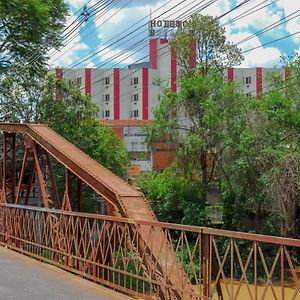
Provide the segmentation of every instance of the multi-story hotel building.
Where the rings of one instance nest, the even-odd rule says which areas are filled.
[[[147,123],[151,123],[153,119],[153,110],[158,104],[158,99],[163,87],[169,85],[173,92],[177,92],[177,79],[180,67],[178,65],[176,56],[171,49],[167,39],[157,38],[151,38],[149,41],[149,62],[131,65],[126,68],[100,69],[95,68],[75,69],[56,69],[56,74],[58,78],[63,78],[74,80],[86,94],[91,96],[92,101],[98,106],[98,118],[101,123],[111,126],[116,134],[122,139],[129,152],[132,163],[132,172],[137,172],[155,169],[159,170],[169,165],[173,159],[173,155],[169,150],[157,148],[150,152],[144,142],[145,136],[141,127]],[[231,81],[235,81],[239,83],[242,91],[245,95],[253,97],[261,98],[262,93],[268,90],[267,78],[269,73],[279,69],[257,67],[255,68],[231,68],[227,69],[224,75]],[[189,64],[192,68],[196,62],[195,52],[191,51]],[[281,69],[283,78],[289,77],[289,69]]]

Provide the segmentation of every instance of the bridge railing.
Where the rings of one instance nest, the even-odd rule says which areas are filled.
[[[114,217],[8,204],[0,206],[0,244],[24,254],[57,266],[121,292],[147,299],[194,299],[300,299],[300,281],[299,277],[300,253],[300,240],[197,227],[155,222],[139,221]],[[172,272],[178,272],[182,282],[181,286],[172,286],[168,280],[155,280],[160,276],[167,279]],[[178,262],[172,264],[172,260],[163,257],[168,253],[164,250],[166,243],[174,250]],[[163,231],[164,241],[154,240],[154,228]],[[149,249],[158,249],[159,257],[154,261]],[[179,263],[183,266],[181,271],[173,267]],[[146,239],[141,240],[141,231]],[[193,286],[187,288],[187,282]],[[164,260],[167,265],[162,267]]]

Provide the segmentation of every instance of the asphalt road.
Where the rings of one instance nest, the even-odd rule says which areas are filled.
[[[93,283],[53,266],[39,262],[35,260],[0,246],[0,300],[49,300],[66,300],[70,299],[75,300],[128,300],[133,298],[127,297]]]

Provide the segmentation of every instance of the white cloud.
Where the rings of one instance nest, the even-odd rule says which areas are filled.
[[[72,38],[68,43],[68,38],[67,40],[67,44],[60,49],[60,51],[52,50],[49,51],[50,61],[49,60],[50,68],[53,68],[59,66],[66,66],[79,59],[80,58],[77,52],[81,50],[87,49],[88,47],[86,44],[80,41],[79,28],[77,28],[75,32],[72,34]],[[71,28],[75,28],[78,23],[78,21],[76,21],[76,17],[72,14],[71,14],[67,21],[66,26],[67,27],[71,25],[72,24]],[[74,25],[72,23],[75,21]]]
[[[271,67],[279,63],[281,54],[281,52],[278,48],[274,47],[261,47],[243,54],[245,59],[239,67],[247,67],[266,66]],[[257,47],[262,45],[258,37],[254,37],[254,38],[242,44],[238,45],[242,51],[245,51],[252,48]],[[250,31],[236,34],[230,36],[229,40],[234,43],[237,43],[242,40],[250,36],[251,35]]]
[[[97,15],[101,14],[101,17],[96,19],[96,26],[100,26],[104,23],[106,23],[116,25],[123,21],[124,21],[126,14],[128,9],[112,8],[104,14],[102,16],[102,12],[98,12],[100,13]]]
[[[256,1],[251,1],[246,5],[242,6],[241,8],[230,14],[230,18],[233,19],[240,16],[240,18],[229,26],[233,29],[237,29],[240,31],[244,30],[250,27],[253,27],[259,30],[263,28],[280,20],[281,16],[279,12],[274,10],[271,6],[266,6],[270,0],[267,2],[263,2],[260,0],[254,0]],[[256,6],[258,5],[254,10],[248,11],[252,8]],[[245,16],[240,14],[245,13]]]
[[[99,58],[103,61],[111,58],[112,56],[120,54],[122,50],[137,42],[139,39],[147,38],[148,32],[147,24],[149,20],[150,8],[152,12],[152,19],[171,20],[184,18],[193,12],[195,9],[200,7],[200,1],[191,0],[187,0],[182,3],[182,0],[161,0],[152,5],[150,0],[147,5],[144,1],[131,2],[132,5],[137,2],[137,6],[125,7],[115,7],[110,9],[103,15],[103,10],[99,9],[99,13],[96,17],[97,35],[101,42]],[[284,14],[286,16],[300,8],[300,0],[279,0],[274,4],[270,5],[231,24],[226,27],[227,36],[232,41],[238,41],[251,35],[250,26],[252,31],[257,31],[281,19]],[[281,53],[277,47],[271,47],[264,48],[259,48],[250,52],[245,54],[246,58],[242,66],[270,65],[278,62]],[[69,51],[56,61],[55,64],[68,64],[77,59],[77,51],[88,48],[78,37],[73,43],[66,46],[61,52]],[[214,16],[218,16],[228,11],[232,8],[232,0],[219,0],[200,12],[203,14],[209,14]],[[219,21],[222,24],[248,10],[258,4],[263,3],[258,8],[270,3],[274,2],[274,0],[269,0],[265,2],[261,0],[254,0],[231,12]],[[282,26],[267,33],[275,38],[285,36],[285,29],[290,33],[300,30],[300,18],[296,18]],[[109,41],[115,41],[143,24],[146,25],[126,38],[115,44],[107,50],[102,51]],[[245,50],[256,46],[261,46],[260,40],[256,37],[241,45]],[[83,6],[88,0],[66,0],[72,7],[77,9]],[[117,59],[111,59],[115,62],[132,63],[134,59],[132,57],[124,58],[133,52],[128,52]],[[300,43],[300,37],[294,37],[294,41]],[[91,0],[89,5],[95,4],[98,0]],[[129,29],[120,36],[119,34],[126,29]],[[242,0],[236,0],[237,4],[242,3]],[[125,0],[118,5],[126,4]],[[143,18],[137,25],[133,25]],[[138,54],[142,56],[143,52]]]
[[[278,7],[282,8],[284,10],[285,16],[286,16],[297,11],[298,10],[300,10],[300,1],[296,0],[279,0],[278,3]],[[291,34],[295,32],[300,31],[300,18],[299,16],[286,23],[286,30]],[[300,38],[299,34],[294,36],[293,35],[293,40],[298,43],[300,43]],[[297,12],[290,17],[295,16],[300,13],[298,12]]]
[[[66,0],[67,3],[71,6],[78,9],[79,8],[83,7],[87,2],[87,0]],[[92,0],[88,3],[89,5],[90,6],[95,4],[99,1],[95,0]]]
[[[135,58],[134,53],[129,51],[124,53],[122,49],[111,49],[109,48],[105,49],[105,46],[100,46],[99,48],[100,52],[99,57],[102,61],[109,61],[113,63],[131,64],[135,62]]]
[[[164,0],[152,5],[148,4],[144,5],[140,4],[136,6],[124,8],[123,9],[117,8],[109,10],[109,12],[103,15],[100,11],[96,19],[97,33],[102,45],[107,45],[107,41],[113,42],[134,30],[134,28],[142,27],[134,32],[126,38],[115,44],[111,50],[110,55],[106,55],[107,59],[115,53],[112,51],[122,51],[119,49],[124,49],[142,39],[146,39],[148,35],[148,28],[147,24],[150,19],[149,15],[151,10],[151,18],[159,20],[184,20],[197,8],[201,7],[201,5],[193,0],[187,0],[183,2],[182,0],[174,0],[170,1]],[[202,11],[200,12],[203,14],[209,14],[217,16],[230,9],[230,0],[220,0]],[[146,50],[142,50],[139,56],[144,56]],[[104,55],[101,53],[99,57],[103,62]],[[126,59],[132,64],[133,59]],[[122,33],[125,29],[127,32]]]
[[[99,37],[103,38],[112,35],[108,34],[115,31],[115,35],[125,29],[131,29],[132,25],[144,18],[137,26],[147,24],[150,19],[150,10],[152,19],[169,20],[178,20],[185,19],[197,8],[201,7],[193,0],[188,0],[183,2],[179,0],[168,1],[164,0],[153,5],[146,4],[148,5],[129,7],[121,9],[110,9],[109,12],[102,16],[96,20],[96,26],[98,27]],[[230,9],[230,0],[221,0],[205,9],[200,13],[217,16]]]

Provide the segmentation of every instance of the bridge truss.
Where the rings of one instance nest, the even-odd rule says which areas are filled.
[[[142,193],[102,166],[55,132],[45,125],[37,124],[24,124],[0,123],[0,129],[3,133],[3,138],[1,194],[0,202],[3,203],[40,206],[44,208],[82,212],[82,183],[88,186],[97,195],[105,199],[106,210],[108,215],[112,216],[129,218],[133,220],[142,219],[148,221],[157,221],[154,214]],[[160,229],[156,228],[151,229],[154,241],[149,248],[148,238],[150,228],[141,226],[137,232],[133,224],[129,229],[135,233],[135,244],[127,237],[128,251],[136,251],[136,255],[141,264],[140,268],[150,280],[154,280],[153,288],[161,299],[183,299],[193,292],[192,287],[177,258],[169,243]],[[65,168],[65,185],[63,194],[60,200],[56,181],[56,175],[53,169],[53,162],[58,162]],[[50,221],[51,228],[47,231],[54,243],[60,243],[58,235],[62,235],[57,230],[61,224],[55,220]],[[32,203],[31,194],[34,181],[38,186],[41,203]],[[106,236],[97,243],[114,243],[114,247],[120,243],[119,238],[112,240]],[[92,252],[86,250],[92,256],[98,255],[94,248]],[[162,289],[161,284],[171,287]],[[182,292],[178,293],[176,287],[180,287]],[[106,258],[108,262],[111,258],[110,256]],[[24,157],[18,161],[17,157]],[[76,235],[73,239],[79,239]]]
[[[173,224],[158,223],[143,194],[103,167],[46,126],[39,125],[0,123],[0,130],[3,134],[3,148],[1,161],[0,210],[0,244],[40,260],[53,264],[91,280],[98,282],[120,291],[146,299],[300,299],[300,282],[298,270],[300,255],[300,241],[297,240]],[[82,184],[90,187],[94,193],[105,199],[107,215],[90,214],[83,212]],[[56,182],[57,161],[64,169],[65,185],[60,196]],[[38,201],[31,198],[34,183],[38,186]]]

